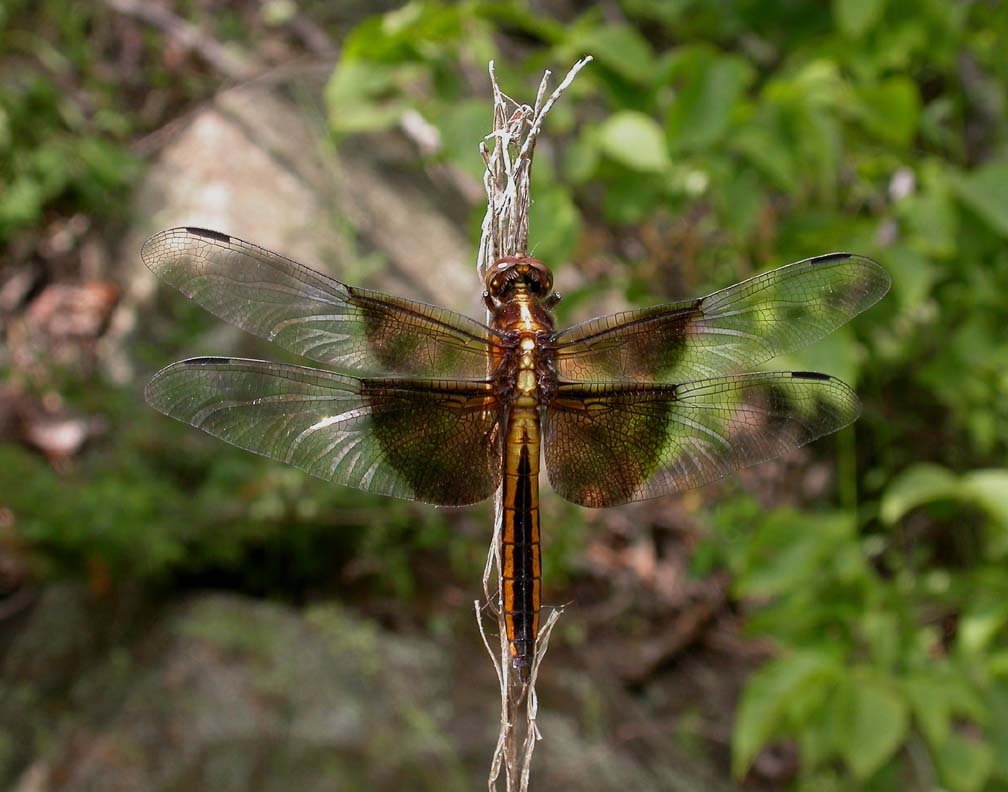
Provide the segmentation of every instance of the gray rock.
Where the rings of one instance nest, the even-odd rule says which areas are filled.
[[[489,665],[473,666],[469,673],[455,666],[447,649],[424,638],[392,635],[333,603],[302,610],[221,593],[197,595],[180,604],[117,615],[79,589],[61,585],[47,590],[11,641],[4,658],[0,706],[0,744],[6,747],[0,781],[6,788],[76,792],[279,792],[283,790],[469,790],[483,787],[496,732],[497,712]],[[540,725],[545,737],[536,754],[532,788],[594,790],[625,788],[714,792],[719,788],[694,761],[674,767],[675,747],[645,766],[598,736],[588,740],[576,718],[556,712],[544,701]],[[564,702],[574,709],[587,706],[577,700]]]
[[[313,99],[293,100],[277,84],[256,81],[226,92],[159,133],[163,142],[133,200],[135,222],[119,247],[119,280],[128,287],[103,342],[105,368],[116,381],[129,382],[134,370],[124,347],[157,288],[165,288],[140,263],[139,252],[144,240],[159,230],[180,225],[211,228],[249,240],[355,285],[363,285],[446,306],[478,318],[484,315],[475,268],[475,251],[465,235],[466,201],[460,192],[439,181],[423,168],[415,148],[395,133],[345,140],[337,152],[327,140],[319,110],[321,86],[315,73],[292,76],[293,85]],[[238,337],[236,332],[214,340],[224,346]]]

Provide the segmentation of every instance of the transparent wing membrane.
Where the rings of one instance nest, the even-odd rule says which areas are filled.
[[[293,465],[317,477],[370,492],[441,505],[464,505],[485,499],[495,491],[500,478],[501,448],[498,402],[488,383],[459,381],[358,379],[315,369],[245,359],[197,358],[176,363],[157,373],[146,389],[147,400],[155,409],[239,447]]]
[[[156,409],[238,446],[295,466],[323,479],[371,492],[443,505],[475,503],[493,494],[501,479],[503,433],[514,388],[516,339],[448,310],[342,284],[284,257],[220,232],[176,227],[146,241],[141,256],[152,271],[216,315],[287,349],[360,378],[311,368],[232,358],[199,358],[177,363],[159,372],[147,387],[147,399]],[[818,340],[878,301],[889,290],[890,276],[876,263],[860,256],[838,253],[805,260],[756,276],[703,298],[596,318],[535,342],[545,362],[535,372],[550,402],[542,406],[545,461],[552,487],[566,499],[587,506],[609,506],[695,487],[794,449],[851,423],[860,412],[856,396],[842,381],[812,372],[736,373]]]
[[[144,244],[141,258],[154,273],[220,318],[295,353],[346,372],[366,376],[401,375],[439,378],[482,379],[488,376],[488,349],[501,343],[495,331],[452,311],[349,286],[279,255],[226,234],[195,228],[176,228],[159,233]]]
[[[817,341],[878,301],[889,289],[890,277],[875,261],[855,255],[838,253],[805,260],[759,275],[700,299],[599,317],[560,332],[553,337],[559,378],[572,381],[629,381],[674,383],[754,369],[769,359]]]
[[[769,372],[708,379],[679,385],[632,383],[561,383],[548,407],[544,423],[545,460],[550,482],[559,495],[583,506],[601,507],[650,498],[701,485],[725,476],[737,469],[771,459],[850,424],[859,416],[859,400],[847,385],[830,376],[809,372]]]

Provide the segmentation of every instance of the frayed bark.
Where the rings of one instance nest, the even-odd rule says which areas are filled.
[[[527,253],[531,169],[536,142],[546,115],[577,74],[592,59],[588,55],[574,65],[560,84],[547,96],[551,73],[546,71],[539,86],[534,106],[520,104],[501,93],[491,60],[489,70],[494,102],[492,131],[479,146],[486,165],[484,180],[487,203],[477,261],[477,271],[482,284],[488,267],[501,257]],[[536,724],[538,704],[535,687],[538,672],[547,648],[549,637],[562,611],[555,608],[545,620],[537,638],[535,654],[527,685],[519,680],[511,663],[501,598],[503,588],[501,554],[502,499],[500,489],[495,498],[494,530],[483,577],[486,610],[476,601],[476,617],[485,646],[494,664],[500,682],[501,704],[500,730],[487,782],[490,792],[498,791],[502,769],[506,792],[527,792],[531,762],[536,742],[541,737]],[[500,643],[498,651],[493,648],[482,621],[486,612],[495,612]]]

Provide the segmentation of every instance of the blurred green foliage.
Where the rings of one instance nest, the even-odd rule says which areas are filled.
[[[102,592],[123,584],[228,586],[256,594],[298,599],[338,575],[355,558],[359,569],[342,580],[346,591],[357,581],[378,593],[410,600],[417,590],[415,553],[434,547],[461,573],[477,575],[483,564],[478,545],[453,545],[441,513],[339,487],[316,487],[304,474],[237,450],[206,442],[199,434],[169,431],[157,415],[142,407],[135,389],[116,389],[94,381],[85,396],[70,394],[70,401],[81,411],[100,406],[105,419],[122,428],[87,459],[87,465],[57,473],[44,458],[16,446],[0,444],[0,491],[3,505],[18,516],[18,538],[32,547],[38,576],[49,577],[86,575],[93,587]]]
[[[115,81],[104,74],[93,53],[102,35],[97,19],[109,13],[81,8],[78,13],[68,14],[65,2],[6,0],[0,7],[0,51],[3,57],[4,79],[0,88],[0,247],[16,234],[41,223],[47,213],[59,208],[108,216],[125,207],[129,188],[137,174],[139,162],[126,147],[136,127]]]
[[[340,138],[394,127],[406,110],[418,110],[441,134],[441,151],[431,155],[479,179],[483,168],[476,147],[490,123],[484,64],[493,57],[505,93],[528,98],[544,68],[564,68],[586,52],[595,57],[553,113],[537,150],[530,235],[537,255],[558,268],[605,262],[561,303],[561,322],[615,288],[639,305],[705,293],[768,267],[841,248],[876,257],[894,276],[891,296],[843,331],[773,366],[828,371],[856,384],[866,409],[856,428],[818,452],[839,458],[837,492],[830,501],[767,511],[745,496],[729,499],[704,515],[713,528],[696,558],[697,574],[728,568],[752,634],[773,639],[777,656],[751,677],[740,702],[732,749],[733,771],[743,777],[763,747],[786,738],[800,746],[800,790],[1008,790],[1008,302],[1008,58],[1008,11],[1004,4],[898,0],[833,0],[832,4],[622,0],[559,23],[514,1],[411,2],[348,30],[327,93],[330,124]],[[92,580],[222,581],[248,588],[312,586],[350,558],[370,581],[404,596],[415,590],[414,548],[434,547],[470,580],[477,580],[481,547],[456,541],[440,512],[306,484],[302,475],[185,432],[143,409],[137,391],[94,380],[58,387],[75,409],[102,414],[117,431],[72,472],[57,474],[40,458],[14,445],[0,446],[0,492],[45,575],[88,573]],[[117,219],[139,170],[129,143],[160,120],[142,99],[156,86],[162,110],[204,96],[213,80],[195,67],[184,81],[165,65],[162,36],[143,35],[137,71],[101,68],[118,22],[104,5],[10,0],[0,6],[0,248],[53,213],[83,212],[104,221]],[[155,317],[134,353],[149,369],[172,358],[209,324],[199,311],[181,308],[168,323]],[[577,509],[544,504],[562,514],[547,540],[548,576],[562,575],[578,546]],[[231,39],[241,19],[225,16],[221,32]]]
[[[1008,12],[1000,5],[892,0],[834,0],[829,14],[821,4],[622,1],[620,22],[591,9],[565,25],[537,16],[521,2],[413,3],[365,22],[350,33],[328,90],[331,126],[343,136],[391,127],[406,108],[418,109],[442,134],[441,157],[478,177],[481,167],[475,145],[488,126],[485,100],[473,98],[463,67],[497,57],[504,92],[524,98],[542,68],[594,56],[554,115],[538,153],[531,240],[538,256],[557,266],[606,254],[617,272],[568,296],[575,307],[620,284],[631,303],[702,293],[773,265],[841,248],[874,256],[892,272],[895,287],[887,300],[831,339],[772,365],[825,370],[857,382],[867,406],[853,443],[840,442],[840,500],[832,507],[764,511],[745,497],[711,511],[714,531],[698,558],[698,569],[730,568],[739,599],[755,603],[749,627],[776,640],[781,654],[752,677],[741,701],[733,744],[733,772],[744,776],[761,748],[784,737],[796,739],[802,755],[799,789],[900,789],[933,784],[959,791],[1008,788],[1008,609],[1003,568],[1008,527],[1008,337],[1004,296],[1008,291],[1008,166],[1006,124]],[[588,247],[629,234],[668,245],[637,254]],[[498,46],[504,30],[512,48]]]

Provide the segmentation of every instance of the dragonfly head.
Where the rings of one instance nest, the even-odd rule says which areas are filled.
[[[488,269],[485,280],[486,289],[490,296],[499,301],[506,299],[515,288],[522,284],[534,296],[544,298],[551,293],[553,286],[553,277],[549,268],[539,260],[525,255],[509,256],[499,259]]]

